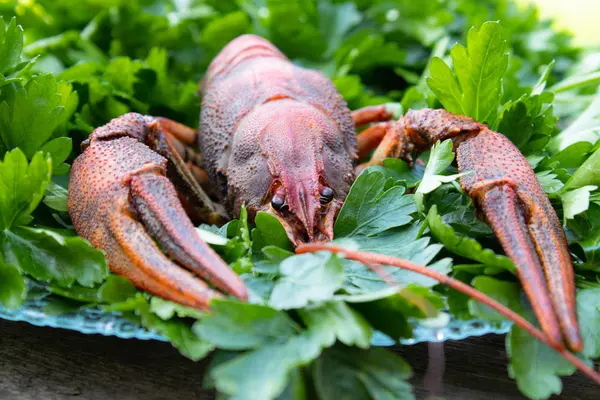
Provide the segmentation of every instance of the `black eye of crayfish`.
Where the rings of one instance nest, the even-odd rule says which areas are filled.
[[[328,187],[324,187],[321,192],[320,197],[320,203],[324,205],[330,203],[333,199],[334,193],[332,189]]]
[[[280,211],[283,207],[285,203],[285,202],[284,198],[283,198],[276,194],[276,195],[273,196],[271,201],[271,205],[275,210]]]

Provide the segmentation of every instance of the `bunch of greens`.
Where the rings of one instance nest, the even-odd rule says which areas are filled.
[[[245,280],[251,292],[250,305],[227,299],[213,301],[211,314],[192,310],[140,292],[122,278],[109,273],[103,254],[74,234],[66,207],[69,164],[79,153],[79,144],[94,128],[128,111],[164,116],[196,126],[199,107],[196,86],[211,59],[230,40],[243,33],[256,33],[269,39],[298,64],[323,71],[333,80],[351,108],[393,101],[402,109],[444,106],[449,111],[470,116],[509,137],[527,157],[565,225],[577,275],[579,316],[585,343],[582,359],[600,358],[600,144],[599,53],[572,47],[569,35],[552,30],[549,22],[539,20],[536,8],[518,8],[512,0],[380,0],[376,1],[296,0],[103,0],[15,2],[0,3],[0,159],[0,302],[4,308],[17,308],[42,290],[49,294],[47,312],[69,312],[85,306],[117,311],[166,336],[185,356],[197,360],[214,353],[206,384],[214,386],[226,398],[384,398],[413,399],[409,365],[391,351],[369,346],[375,330],[395,339],[412,337],[415,324],[440,327],[450,319],[480,319],[498,323],[503,317],[459,293],[413,273],[387,268],[388,274],[403,285],[391,288],[364,265],[327,254],[294,255],[283,229],[273,217],[260,213],[251,227],[245,214],[223,227],[201,226],[199,232]],[[533,318],[515,276],[515,266],[506,258],[489,228],[477,219],[471,201],[458,186],[451,143],[446,140],[421,157],[427,167],[410,168],[400,160],[387,159],[384,166],[366,169],[356,180],[335,224],[335,235],[343,245],[409,259],[464,281],[527,317]],[[575,368],[515,326],[506,339],[510,373],[525,396],[540,400],[562,391],[560,376],[572,374]]]

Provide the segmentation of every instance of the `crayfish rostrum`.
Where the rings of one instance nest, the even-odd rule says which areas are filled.
[[[122,116],[95,130],[82,145],[83,153],[74,161],[69,188],[69,210],[77,233],[106,252],[110,268],[146,291],[189,306],[206,309],[210,299],[220,294],[194,275],[207,279],[218,290],[244,299],[248,296],[244,283],[198,235],[191,220],[219,223],[238,215],[244,202],[251,219],[259,210],[271,213],[280,220],[294,245],[332,240],[333,223],[359,168],[380,163],[385,157],[399,157],[410,162],[413,154],[426,150],[439,140],[452,139],[460,171],[473,171],[459,178],[463,189],[469,194],[483,219],[490,225],[508,255],[517,264],[519,277],[545,333],[558,343],[566,342],[573,351],[582,349],[575,312],[574,274],[565,236],[556,214],[528,162],[510,140],[467,117],[450,114],[443,110],[424,109],[408,112],[396,121],[385,106],[368,107],[351,112],[331,81],[319,72],[295,66],[271,43],[254,35],[243,35],[230,42],[212,62],[201,85],[202,105],[198,131],[169,120],[131,113]],[[372,158],[362,165],[354,165],[374,150]],[[357,127],[371,125],[357,136]]]

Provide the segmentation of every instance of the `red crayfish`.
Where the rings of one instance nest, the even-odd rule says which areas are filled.
[[[219,293],[194,275],[199,275],[220,290],[243,299],[247,297],[246,285],[198,235],[189,217],[215,224],[239,215],[241,205],[245,203],[251,220],[261,210],[278,217],[294,245],[332,240],[333,223],[353,181],[357,168],[380,163],[385,157],[399,157],[410,162],[411,156],[432,146],[437,140],[453,139],[459,170],[473,172],[459,178],[463,189],[469,194],[483,219],[490,225],[508,255],[518,267],[518,275],[545,333],[558,343],[566,342],[573,351],[583,347],[576,320],[574,274],[565,236],[556,214],[528,162],[508,138],[469,118],[431,109],[409,111],[396,121],[385,106],[369,107],[351,112],[331,81],[321,73],[295,66],[269,41],[248,34],[231,41],[212,62],[202,83],[202,106],[198,131],[169,120],[131,113],[115,119],[94,131],[82,145],[83,153],[74,161],[69,188],[69,210],[76,232],[106,253],[111,269],[147,291],[189,306],[206,309],[210,299]],[[373,157],[364,164],[355,165],[374,149]],[[373,124],[358,135],[357,127]]]

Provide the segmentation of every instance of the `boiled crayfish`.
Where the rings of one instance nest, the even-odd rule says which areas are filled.
[[[147,291],[191,307],[206,308],[211,298],[220,294],[194,275],[199,275],[221,291],[245,299],[248,293],[243,282],[208,245],[200,239],[189,217],[214,224],[238,215],[244,202],[251,219],[260,210],[277,216],[294,244],[332,240],[333,224],[358,169],[381,162],[385,157],[399,157],[410,162],[413,154],[426,150],[439,140],[452,139],[460,171],[473,171],[459,178],[463,189],[469,194],[483,219],[491,226],[506,252],[518,267],[518,274],[544,332],[556,342],[566,342],[573,351],[582,348],[575,311],[574,274],[565,236],[556,214],[528,162],[509,139],[468,118],[440,110],[424,109],[410,112],[395,122],[385,106],[369,107],[351,112],[331,81],[321,73],[293,65],[272,43],[257,36],[243,35],[230,42],[212,62],[201,85],[202,101],[199,131],[168,120],[128,113],[95,130],[82,145],[83,153],[74,161],[69,188],[69,209],[76,232],[106,253],[111,269]],[[374,150],[373,157],[356,168],[354,163]],[[358,135],[356,127],[373,124]]]

